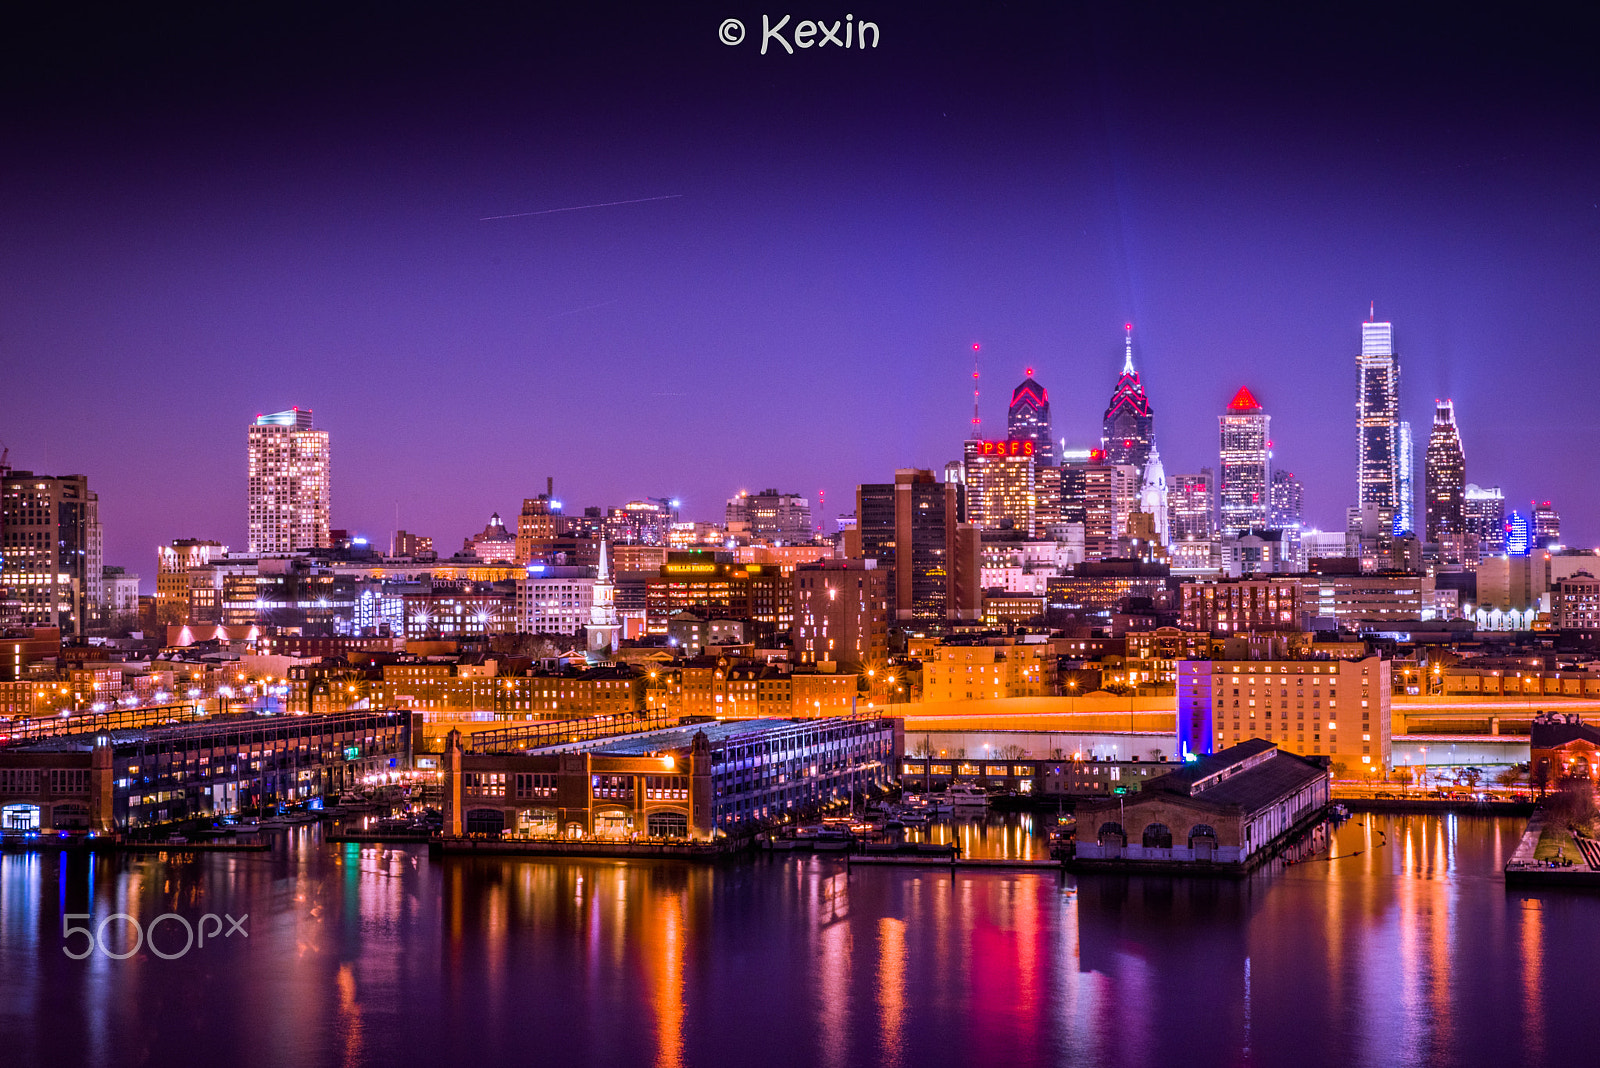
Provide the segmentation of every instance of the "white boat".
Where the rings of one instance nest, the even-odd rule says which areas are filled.
[[[946,795],[953,811],[987,810],[990,800],[986,791],[972,783],[954,783],[949,788]]]

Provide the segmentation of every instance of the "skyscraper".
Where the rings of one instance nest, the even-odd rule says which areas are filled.
[[[1474,484],[1468,484],[1464,492],[1463,507],[1464,525],[1470,540],[1476,540],[1478,544],[1475,560],[1502,553],[1506,548],[1506,531],[1503,491],[1498,487],[1481,488]]]
[[[1271,494],[1268,525],[1273,529],[1298,531],[1302,527],[1304,486],[1291,471],[1273,470],[1271,477]]]
[[[899,469],[892,484],[863,484],[858,487],[856,529],[846,532],[846,556],[853,559],[873,559],[890,573],[889,593],[893,618],[904,623],[941,624],[947,621],[969,621],[981,617],[982,600],[979,532],[965,521],[964,487],[952,482],[937,483],[929,470]]]
[[[1534,546],[1541,548],[1560,547],[1560,520],[1559,513],[1547,499],[1541,503],[1532,503],[1530,535]]]
[[[1004,441],[970,440],[964,443],[964,482],[968,520],[981,530],[1013,530],[1031,536],[1035,533],[1036,486],[1035,443],[1024,438]]]
[[[1414,455],[1411,425],[1408,421],[1399,421],[1398,426],[1398,449],[1396,481],[1396,499],[1395,516],[1392,528],[1394,535],[1414,534],[1416,528],[1414,518]]]
[[[296,409],[258,417],[248,431],[249,475],[249,554],[268,555],[331,547],[329,527],[330,504],[330,464],[328,432],[312,428],[312,410]]]
[[[1153,413],[1139,376],[1133,365],[1131,341],[1131,324],[1126,324],[1124,365],[1103,420],[1103,445],[1107,463],[1132,465],[1141,476],[1148,462],[1150,449],[1154,441],[1153,426]]]
[[[1180,474],[1169,477],[1168,500],[1169,515],[1168,534],[1172,542],[1210,539],[1216,532],[1213,498],[1213,474],[1210,468],[1203,468],[1198,474]]]
[[[57,627],[63,636],[83,636],[98,624],[104,605],[104,573],[97,493],[88,490],[86,475],[47,476],[21,470],[6,470],[0,486],[0,589],[4,594],[4,615],[26,627]]]
[[[1222,532],[1226,535],[1243,535],[1254,529],[1268,527],[1270,512],[1270,418],[1247,388],[1241,388],[1228,405],[1228,411],[1219,418],[1220,444],[1220,467],[1219,494]]]
[[[1040,468],[1054,466],[1056,462],[1049,403],[1047,391],[1033,378],[1034,368],[1026,368],[1024,380],[1014,389],[1008,410],[1007,435],[1009,439],[1033,441],[1034,445],[1034,464]]]
[[[1425,455],[1424,484],[1425,508],[1425,542],[1453,548],[1444,550],[1447,556],[1459,558],[1461,541],[1466,532],[1465,503],[1464,454],[1451,400],[1436,401],[1436,413]]]
[[[1392,323],[1369,321],[1362,324],[1362,341],[1358,364],[1358,503],[1377,505],[1381,532],[1391,533],[1401,515],[1409,515],[1409,509],[1401,510],[1402,440],[1398,396],[1399,366],[1392,339]]]

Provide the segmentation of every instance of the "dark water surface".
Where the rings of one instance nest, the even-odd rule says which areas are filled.
[[[152,857],[10,854],[0,856],[0,1057],[2,1065],[683,1065],[1223,1065],[1573,1065],[1597,1063],[1589,1027],[1599,983],[1600,896],[1505,891],[1498,871],[1521,833],[1521,820],[1376,815],[1345,826],[1333,839],[1334,857],[1261,872],[1245,882],[846,867],[834,857],[764,859],[712,868],[666,863],[429,860],[425,849],[328,845],[303,827],[271,854],[217,854],[181,862]],[[140,919],[248,914],[245,930],[166,961],[146,947],[123,961],[97,951],[73,961],[84,937],[63,941],[63,915],[86,913],[92,928],[118,912]],[[973,852],[1025,854],[1039,847],[1034,827],[1013,822],[962,831]],[[173,956],[185,943],[180,924],[158,924],[153,946]],[[104,928],[108,950],[123,952],[132,930],[120,919]]]

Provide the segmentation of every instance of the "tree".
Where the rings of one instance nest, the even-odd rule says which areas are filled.
[[[1515,764],[1503,770],[1495,778],[1495,782],[1504,787],[1514,787],[1527,784],[1529,779],[1528,765],[1524,764]]]
[[[1545,810],[1549,819],[1572,830],[1586,830],[1597,814],[1593,785],[1589,780],[1571,777],[1565,777],[1559,781],[1555,790],[1545,799]]]
[[[1010,744],[1003,747],[998,751],[997,756],[1004,760],[1021,759],[1024,755],[1024,750],[1020,745],[1014,744]]]

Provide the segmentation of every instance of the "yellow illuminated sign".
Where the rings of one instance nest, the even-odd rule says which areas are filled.
[[[716,564],[709,564],[697,563],[695,564],[676,564],[666,565],[665,569],[668,573],[677,574],[691,573],[696,574],[707,574],[716,572]]]

